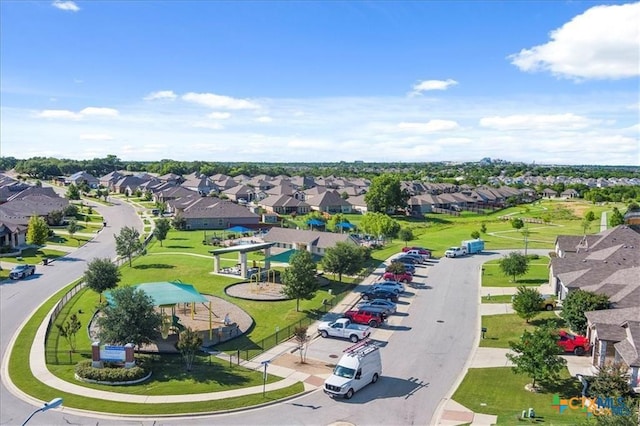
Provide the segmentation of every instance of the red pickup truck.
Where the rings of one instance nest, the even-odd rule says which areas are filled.
[[[558,334],[559,334],[557,343],[561,347],[567,352],[572,352],[576,355],[580,356],[590,351],[591,347],[589,340],[585,336],[575,335],[571,334],[564,331],[559,331]]]
[[[356,310],[350,310],[344,313],[345,317],[350,319],[351,322],[359,324],[365,324],[371,327],[377,327],[384,323],[385,319],[384,315],[380,312],[376,311],[372,311],[365,309],[358,309]]]

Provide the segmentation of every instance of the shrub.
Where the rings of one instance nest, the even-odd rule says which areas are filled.
[[[137,366],[127,369],[112,363],[104,362],[104,368],[93,368],[91,359],[82,361],[75,366],[75,373],[80,377],[84,379],[105,382],[111,382],[115,383],[120,382],[135,381],[143,378],[149,374],[150,370],[148,359],[142,358],[136,358]]]

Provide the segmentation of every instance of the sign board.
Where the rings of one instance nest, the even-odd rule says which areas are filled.
[[[100,351],[100,357],[102,361],[119,362],[124,362],[126,358],[125,357],[125,346],[115,346],[105,345]]]

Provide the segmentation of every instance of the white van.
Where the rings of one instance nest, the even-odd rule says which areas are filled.
[[[333,397],[340,396],[350,400],[354,393],[361,389],[368,384],[377,382],[382,372],[381,359],[379,347],[369,340],[365,340],[346,349],[344,354],[336,366],[331,376],[327,378],[324,384],[324,392]]]

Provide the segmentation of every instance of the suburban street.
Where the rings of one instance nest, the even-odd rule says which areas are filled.
[[[387,343],[381,350],[383,362],[383,376],[377,384],[364,388],[350,400],[333,400],[319,390],[286,402],[240,412],[188,418],[166,418],[138,419],[107,416],[84,416],[71,409],[53,410],[38,414],[30,424],[98,424],[102,425],[143,424],[189,425],[218,423],[225,424],[327,424],[345,422],[361,425],[374,424],[430,424],[439,404],[451,389],[463,370],[472,352],[479,330],[478,303],[479,295],[478,282],[481,263],[497,257],[497,253],[484,253],[457,259],[442,258],[418,269],[415,285],[409,286],[400,303],[409,303],[408,314],[400,317],[376,332],[375,336],[383,336]],[[70,255],[68,259],[54,262],[51,266],[39,266],[37,274],[29,279],[0,285],[2,309],[2,330],[1,339],[3,355],[15,331],[36,307],[50,295],[84,272],[86,261],[96,257],[113,257],[114,249],[113,234],[124,225],[141,224],[130,206],[98,207],[109,224],[95,240]],[[3,383],[1,399],[2,407],[0,425],[20,424],[35,407],[9,393]],[[343,344],[339,341],[319,339],[310,344],[309,357],[313,357],[314,345]],[[286,421],[282,418],[286,409]]]

